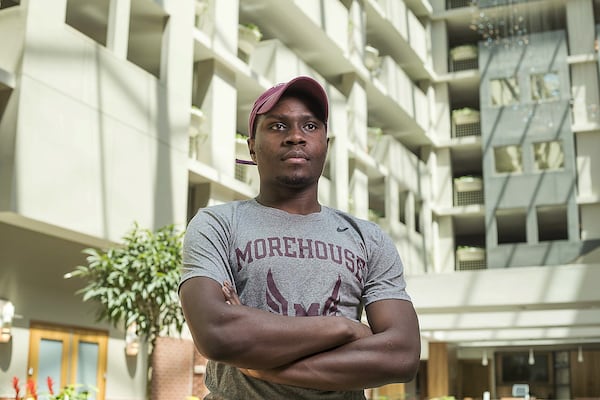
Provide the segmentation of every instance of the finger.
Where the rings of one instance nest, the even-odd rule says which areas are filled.
[[[224,294],[226,302],[230,304],[236,305],[240,305],[242,304],[237,294],[233,288],[230,282],[226,281],[225,281],[223,285],[222,290]]]

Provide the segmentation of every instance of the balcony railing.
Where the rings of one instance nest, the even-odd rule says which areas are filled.
[[[477,1],[475,0],[447,0],[446,3],[446,9],[453,9],[457,8],[468,7],[472,5],[476,5]]]

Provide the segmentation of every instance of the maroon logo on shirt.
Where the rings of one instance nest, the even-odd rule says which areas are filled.
[[[323,241],[303,238],[285,237],[270,237],[266,238],[260,238],[249,241],[243,247],[239,247],[235,249],[237,267],[238,272],[255,261],[265,258],[280,257],[302,259],[314,259],[327,260],[339,265],[345,266],[348,271],[350,271],[359,282],[364,283],[366,264],[365,260],[351,250],[332,243],[327,243]]]
[[[295,303],[293,306],[295,316],[317,316],[321,315],[326,316],[333,315],[337,315],[338,311],[338,306],[340,299],[340,295],[341,277],[339,276],[335,283],[331,293],[320,312],[320,303],[313,303],[306,309],[303,304]],[[289,313],[289,303],[277,287],[270,268],[267,275],[266,301],[271,312],[287,316],[292,314]]]

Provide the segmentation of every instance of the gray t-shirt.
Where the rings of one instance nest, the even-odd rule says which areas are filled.
[[[323,207],[320,212],[307,215],[290,214],[281,210],[263,206],[255,200],[233,202],[201,209],[188,225],[184,241],[182,282],[193,277],[209,277],[221,284],[227,280],[232,282],[243,304],[282,315],[295,316],[339,315],[360,321],[363,307],[377,300],[388,299],[410,300],[405,288],[402,263],[393,242],[375,223],[362,220],[335,209]],[[229,400],[238,399],[364,399],[363,391],[331,392],[273,384],[244,376],[235,367],[208,361],[205,384],[213,394]]]

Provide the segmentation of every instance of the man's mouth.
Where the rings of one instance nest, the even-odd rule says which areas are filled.
[[[297,150],[293,150],[288,152],[282,157],[282,160],[286,161],[295,162],[304,162],[308,160],[310,158],[302,151]]]

